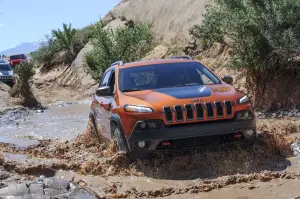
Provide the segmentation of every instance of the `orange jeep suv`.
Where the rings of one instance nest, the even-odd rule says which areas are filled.
[[[126,63],[119,61],[111,65],[104,73],[92,102],[90,116],[93,126],[93,131],[98,138],[106,142],[115,139],[118,151],[124,151],[135,157],[145,157],[149,152],[192,149],[208,144],[216,144],[240,141],[248,146],[254,144],[256,137],[256,123],[253,108],[247,96],[231,87],[233,80],[230,76],[224,76],[220,79],[206,67],[189,56],[176,56],[168,59],[144,61]]]

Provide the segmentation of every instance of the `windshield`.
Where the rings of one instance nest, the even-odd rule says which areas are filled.
[[[0,64],[0,71],[11,71],[11,67],[7,64]]]
[[[198,62],[188,62],[184,63],[176,63],[158,64],[145,66],[135,67],[120,69],[119,78],[119,84],[121,92],[126,92],[142,90],[155,89],[171,87],[175,87],[194,86],[199,85],[220,84],[221,82],[216,76],[211,73],[208,69]]]
[[[26,57],[22,54],[18,55],[16,55],[10,56],[11,61],[12,60],[19,59],[23,59]]]

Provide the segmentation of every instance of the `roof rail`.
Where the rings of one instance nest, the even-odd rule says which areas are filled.
[[[123,66],[124,65],[124,61],[120,60],[122,61],[117,61],[112,64],[111,65],[111,66],[118,65],[119,66]]]
[[[185,59],[194,60],[194,58],[190,56],[186,55],[182,55],[184,56],[174,56],[169,58],[172,59]]]

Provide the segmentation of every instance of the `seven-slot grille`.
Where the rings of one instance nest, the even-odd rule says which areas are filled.
[[[12,79],[14,77],[12,76],[0,76],[0,79]]]
[[[199,103],[195,104],[186,104],[183,106],[179,105],[175,105],[172,109],[172,107],[165,107],[163,108],[165,116],[167,122],[170,123],[174,121],[179,122],[181,122],[185,120],[189,121],[198,120],[202,120],[205,118],[209,119],[218,118],[223,118],[226,114],[227,118],[232,116],[232,102],[230,101],[226,101],[224,102],[218,102],[210,103],[212,102],[207,102],[203,104]]]

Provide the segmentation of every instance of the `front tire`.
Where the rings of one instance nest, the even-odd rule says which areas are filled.
[[[128,153],[128,148],[126,143],[124,134],[123,134],[118,126],[119,125],[113,124],[112,127],[112,140],[116,142],[116,148],[117,152],[123,152]]]

